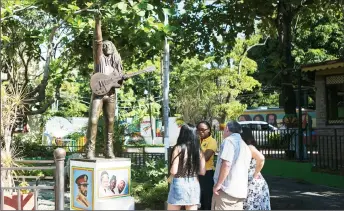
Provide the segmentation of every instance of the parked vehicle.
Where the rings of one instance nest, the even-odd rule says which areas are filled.
[[[269,136],[277,134],[279,134],[278,128],[275,127],[271,125],[266,122],[262,121],[240,121],[239,124],[243,127],[247,127],[251,129],[256,142],[260,146],[268,144]]]

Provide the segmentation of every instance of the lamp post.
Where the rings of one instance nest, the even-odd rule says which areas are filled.
[[[149,110],[150,122],[150,126],[151,134],[152,144],[154,144],[154,135],[153,130],[152,117],[151,104],[150,93],[149,91],[145,89],[144,91],[144,95],[146,95],[147,100],[148,98],[149,106]],[[149,82],[148,83],[149,85]]]

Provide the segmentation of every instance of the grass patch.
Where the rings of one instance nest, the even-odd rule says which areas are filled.
[[[278,160],[267,159],[265,163],[262,173],[266,175],[276,176],[280,176],[280,177],[297,179],[301,183],[309,183],[328,186],[333,187],[340,188],[344,188],[344,176],[334,175],[318,172],[312,172],[312,163],[305,163],[292,161]]]

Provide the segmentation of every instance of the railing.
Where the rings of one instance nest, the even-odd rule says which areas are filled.
[[[308,130],[303,130],[301,136],[302,136],[301,143],[299,140],[298,129],[280,129],[273,131],[268,130],[264,131],[253,130],[253,134],[256,140],[257,148],[264,154],[266,158],[295,160],[312,162],[316,168],[329,169],[336,171],[341,171],[344,167],[344,134],[343,130],[326,128],[327,134],[320,133],[320,127],[312,131]],[[156,160],[157,159],[164,159],[164,153],[147,153],[143,148],[142,152],[124,152],[119,156],[132,159],[133,166],[144,166],[146,161],[150,159]],[[222,135],[224,131],[219,131],[213,130],[212,135],[217,141],[219,151],[223,139]],[[79,150],[80,150],[80,146],[74,146]],[[69,151],[78,151],[73,149]]]
[[[268,130],[264,131],[265,130],[254,130],[252,131],[255,141],[256,146],[265,156],[270,158],[289,159],[300,159],[300,149],[303,148],[303,158],[307,159],[309,158],[308,154],[313,154],[314,142],[311,141],[308,143],[305,142],[312,139],[311,134],[307,134],[306,132],[302,133],[302,139],[304,143],[299,143],[298,129],[281,129],[273,131]],[[215,131],[214,136],[217,141],[218,145],[218,151],[223,140],[222,137],[222,131]]]
[[[344,169],[344,132],[343,130],[327,128],[323,129],[318,128],[312,131],[308,130],[303,130],[301,135],[303,140],[300,144],[299,138],[298,129],[281,129],[273,131],[257,131],[259,130],[252,131],[255,139],[257,148],[268,158],[297,160],[304,161],[308,161],[313,163],[315,167],[337,171]],[[213,135],[217,142],[219,150],[223,140],[222,135],[223,131],[213,131]],[[321,130],[326,131],[326,133],[321,133]]]
[[[143,151],[144,152],[123,152],[121,156],[122,157],[127,158],[131,158],[131,160],[132,166],[139,167],[145,166],[147,160],[164,160],[165,158],[165,154],[163,153],[147,153]]]
[[[344,129],[327,129],[329,128],[323,129],[319,128],[317,131],[316,140],[317,152],[314,157],[313,161],[315,166],[319,169],[327,169],[337,171],[344,171]]]
[[[17,162],[28,164],[55,164],[55,166],[44,166],[22,167],[1,167],[1,171],[11,171],[22,170],[26,171],[31,170],[55,170],[55,186],[38,186],[38,181],[41,177],[26,176],[22,176],[22,178],[36,178],[36,185],[37,186],[17,187],[1,187],[1,193],[0,197],[1,201],[0,206],[0,210],[4,210],[4,190],[14,190],[17,194],[17,206],[18,210],[22,210],[21,199],[21,190],[34,190],[34,209],[37,210],[38,204],[38,194],[40,190],[55,190],[55,210],[64,210],[64,162],[66,154],[66,150],[59,148],[54,151],[54,160],[40,160],[30,161],[26,160],[20,161]]]

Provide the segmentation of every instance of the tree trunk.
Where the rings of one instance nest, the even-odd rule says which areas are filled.
[[[5,153],[10,153],[11,150],[10,150],[12,139],[12,135],[11,137],[12,130],[9,128],[5,128],[4,133],[4,137],[5,149]]]
[[[292,73],[294,66],[294,61],[292,55],[292,22],[294,15],[291,5],[283,2],[285,1],[280,1],[278,5],[278,12],[277,23],[276,21],[278,32],[279,46],[281,54],[282,68],[283,70],[281,75],[282,89],[282,101],[285,113],[290,123],[294,122],[296,115],[296,97],[293,86]]]
[[[3,149],[2,147],[1,154],[1,167],[12,167],[13,162],[12,157],[13,159],[11,147],[12,138],[11,133],[11,129],[9,128],[4,128],[4,141],[5,145]],[[1,171],[1,186],[4,187],[14,187],[14,184],[13,173],[11,170],[7,170],[5,171]],[[6,193],[10,193],[10,194],[14,191],[12,190],[5,190]]]

